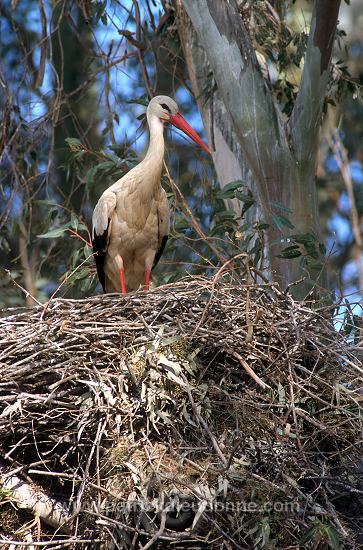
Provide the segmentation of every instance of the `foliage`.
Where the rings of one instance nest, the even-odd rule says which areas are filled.
[[[27,0],[19,3],[6,0],[0,9],[1,22],[7,38],[2,43],[4,95],[0,100],[3,128],[1,145],[2,201],[0,208],[0,247],[6,271],[1,279],[1,305],[21,305],[25,298],[28,304],[34,303],[31,296],[41,302],[55,293],[67,296],[82,296],[95,291],[97,280],[90,248],[91,211],[101,192],[134,165],[145,143],[143,110],[148,96],[159,92],[177,96],[183,112],[198,124],[196,108],[189,87],[172,5],[162,1],[155,10],[148,0],[133,3],[132,7],[115,2],[74,3],[63,0],[54,8],[46,2]],[[255,265],[265,270],[266,233],[272,224],[284,240],[284,248],[278,252],[282,260],[296,260],[319,270],[324,262],[324,246],[314,233],[297,234],[292,215],[280,204],[272,205],[272,223],[253,214],[258,200],[243,182],[232,182],[222,190],[213,179],[211,165],[186,143],[178,141],[171,147],[171,136],[167,134],[169,175],[163,175],[173,213],[172,232],[164,258],[154,274],[157,283],[176,280],[186,270],[191,273],[211,273],[233,255],[249,253]],[[296,24],[291,5],[281,1],[268,3],[260,1],[241,4],[242,15],[256,49],[277,77],[269,80],[269,85],[288,116],[296,94],[296,83],[306,46],[306,26]],[[333,64],[328,101],[339,101],[354,85],[348,72],[346,60],[342,59]],[[229,210],[230,198],[239,201],[240,212]],[[212,77],[203,95],[212,94],[215,83]],[[337,35],[344,52],[346,38],[340,29]],[[141,138],[136,145],[130,138],[135,134]],[[170,178],[175,182],[182,195],[171,185]]]
[[[297,81],[306,51],[308,36],[308,23],[309,11],[304,12],[304,22],[297,23],[299,17],[292,17],[289,8],[288,2],[275,2],[275,6],[261,0],[242,3],[241,14],[255,48],[268,67],[269,74],[268,79],[275,98],[282,106],[282,112],[289,118],[295,103],[298,88]],[[331,77],[326,99],[325,110],[328,104],[338,105],[347,94],[360,94],[361,86],[352,77],[350,68],[344,59],[333,60],[330,71]],[[342,29],[338,28],[336,32],[336,43],[341,53],[347,55],[347,49],[346,32]],[[270,74],[277,75],[272,80]]]

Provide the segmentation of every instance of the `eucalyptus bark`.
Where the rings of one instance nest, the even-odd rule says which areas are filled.
[[[251,41],[240,16],[237,1],[220,2],[220,0],[183,0],[184,6],[190,18],[205,52],[217,84],[220,97],[229,115],[237,141],[249,165],[258,188],[259,200],[266,220],[270,223],[269,238],[270,243],[277,242],[288,235],[274,226],[272,218],[274,203],[280,203],[291,210],[291,220],[294,226],[293,233],[313,233],[320,236],[319,221],[315,183],[315,170],[318,136],[338,15],[340,0],[315,0],[304,67],[298,95],[291,119],[287,121],[274,101],[269,88],[262,75]],[[303,282],[294,288],[296,298],[305,298],[311,287],[311,280],[316,281],[319,273],[311,267],[303,267],[298,260],[281,260],[277,255],[282,245],[270,246],[270,264],[274,279],[284,287],[304,277]]]
[[[174,7],[176,11],[176,20],[184,57],[188,70],[190,80],[203,122],[206,135],[209,143],[218,180],[222,188],[228,183],[239,180],[245,183],[257,197],[257,189],[250,169],[247,163],[233,128],[231,120],[218,90],[211,81],[211,70],[206,53],[203,48],[187,14],[183,6],[183,0],[174,0]],[[236,199],[225,199],[226,206],[238,215],[241,213],[241,203]],[[254,212],[254,217],[259,214]]]

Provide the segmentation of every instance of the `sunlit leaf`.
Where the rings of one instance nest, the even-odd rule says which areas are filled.
[[[74,230],[77,230],[79,222],[77,216],[76,216],[73,211],[71,214],[71,218],[70,225]]]
[[[68,144],[71,151],[78,151],[82,148],[82,144],[80,140],[77,138],[70,137],[65,139],[66,143]]]
[[[64,234],[69,228],[71,223],[67,223],[67,224],[51,230],[46,233],[38,235],[36,236],[39,238],[56,238],[64,235]]]
[[[293,245],[286,248],[279,254],[277,256],[284,259],[292,259],[301,256],[301,252],[298,246],[297,245]]]
[[[235,190],[241,188],[244,184],[242,181],[238,180],[237,181],[233,181],[224,186],[221,190],[216,193],[216,197],[217,199],[221,199],[234,198],[235,196]]]

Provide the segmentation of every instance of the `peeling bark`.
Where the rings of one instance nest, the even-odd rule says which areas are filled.
[[[189,19],[184,9],[182,0],[174,0],[174,6],[176,10],[178,31],[193,90],[202,118],[206,134],[212,153],[213,160],[219,182],[222,188],[232,181],[241,180],[249,187],[258,200],[258,192],[250,169],[247,163],[232,125],[229,115],[217,89],[207,98],[204,92],[210,83],[210,74],[211,70],[207,56]],[[238,215],[241,213],[241,203],[236,199],[226,199],[226,206]],[[254,218],[258,217],[258,213],[254,212]]]
[[[315,0],[314,5],[308,42],[304,63],[304,67],[296,101],[289,123],[289,131],[296,160],[301,163],[314,163],[316,158],[317,142],[321,120],[325,94],[329,78],[329,71],[340,3],[340,0]]]
[[[234,0],[222,5],[218,2],[210,1],[209,6],[213,5],[213,17],[209,10],[206,0],[184,0],[184,4],[208,56],[221,98],[228,112],[239,143],[259,187],[259,196],[266,205],[272,196],[278,196],[279,181],[284,177],[285,156],[290,156],[283,121],[280,111],[275,105],[260,70],[247,33],[238,14],[238,7]],[[247,62],[250,55],[254,56],[252,62]]]
[[[320,0],[314,4],[314,9],[313,18],[316,17],[316,27],[312,38],[314,46],[320,50],[321,56],[320,74],[329,69],[329,68],[334,41],[340,4],[340,0]]]
[[[306,58],[300,89],[290,124],[287,125],[261,73],[250,39],[239,14],[237,0],[225,2],[214,0],[183,0],[183,4],[192,22],[208,60],[218,87],[220,100],[225,107],[242,153],[249,165],[258,188],[258,193],[265,219],[271,223],[272,202],[281,203],[292,211],[291,220],[294,225],[294,233],[320,233],[315,184],[315,168],[318,136],[325,93],[328,80],[332,46],[340,0],[315,0]],[[270,263],[274,278],[284,287],[307,275],[315,281],[318,274],[311,268],[302,268],[296,260],[290,261],[277,259],[278,247],[270,253]],[[302,298],[308,293],[310,284],[303,283],[294,288],[295,297]],[[282,237],[282,233],[271,225],[269,236],[270,243]],[[194,80],[199,79],[196,73]],[[213,122],[217,119],[214,113]]]

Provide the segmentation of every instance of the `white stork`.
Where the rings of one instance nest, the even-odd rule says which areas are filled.
[[[142,161],[119,180],[104,191],[93,212],[93,223],[92,240],[99,280],[105,292],[123,292],[136,290],[144,283],[145,290],[149,290],[150,276],[151,271],[160,258],[168,238],[170,214],[166,194],[160,183],[160,179],[164,153],[163,123],[169,122],[181,130],[208,153],[209,149],[178,112],[178,107],[174,100],[166,96],[156,96],[150,102],[146,111],[150,135],[149,146],[145,157]]]

